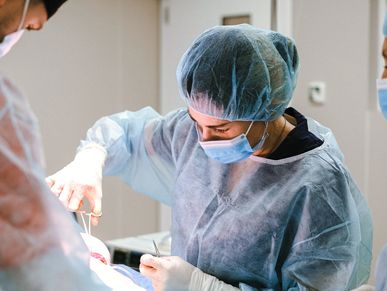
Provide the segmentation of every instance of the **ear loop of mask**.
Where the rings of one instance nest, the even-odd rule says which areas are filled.
[[[255,121],[251,121],[251,122],[245,134],[246,138],[248,134],[254,122]]]
[[[24,7],[21,21],[17,30],[18,31],[22,29],[24,24],[27,13],[29,6],[30,0],[26,0],[25,3]]]

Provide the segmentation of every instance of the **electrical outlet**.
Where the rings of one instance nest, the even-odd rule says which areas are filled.
[[[326,87],[325,82],[318,81],[314,81],[309,83],[308,90],[309,100],[313,103],[318,105],[322,105],[326,103]]]

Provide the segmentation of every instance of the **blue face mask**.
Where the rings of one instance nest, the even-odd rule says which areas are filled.
[[[256,151],[262,148],[265,142],[268,135],[267,131],[268,123],[269,122],[265,122],[265,127],[263,135],[257,145],[252,148],[249,143],[247,136],[254,121],[252,121],[249,127],[246,132],[230,140],[208,141],[200,141],[201,137],[201,132],[197,129],[199,137],[199,143],[207,155],[207,156],[220,162],[226,164],[238,162],[246,159],[250,156]]]
[[[377,88],[379,103],[380,108],[385,118],[387,119],[387,79],[378,79],[377,82]]]

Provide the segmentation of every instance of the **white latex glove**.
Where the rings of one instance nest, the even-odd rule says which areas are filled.
[[[230,291],[241,290],[219,280],[216,277],[206,274],[197,268],[177,256],[163,257],[155,257],[146,253],[140,260],[140,272],[151,280],[153,285],[154,291],[207,291],[218,291],[216,290]]]
[[[363,285],[355,289],[350,290],[352,291],[373,291],[376,289],[373,286],[369,285]]]
[[[102,207],[101,203],[102,195],[102,172],[106,156],[106,152],[101,146],[94,145],[79,152],[71,163],[66,166],[61,170],[57,172],[53,175],[46,178],[46,181],[53,193],[57,196],[64,206],[70,210],[75,211],[81,208],[83,204],[82,200],[85,196],[89,202],[91,210],[96,216],[91,216],[91,221],[93,225],[98,225],[98,219],[102,212]]]

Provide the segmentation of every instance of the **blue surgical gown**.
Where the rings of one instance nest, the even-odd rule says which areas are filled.
[[[312,119],[308,119],[308,129],[325,142],[320,147],[299,155],[279,160],[273,160],[253,156],[239,163],[225,165],[208,158],[198,143],[198,138],[194,123],[189,117],[185,108],[174,111],[163,117],[149,107],[136,112],[124,112],[100,119],[88,132],[86,139],[81,142],[80,149],[96,143],[104,147],[108,153],[104,171],[105,175],[119,176],[136,191],[144,193],[172,207],[172,254],[179,256],[203,271],[244,290],[348,290],[368,281],[371,257],[372,227],[369,209],[365,200],[344,164],[342,154],[331,131]]]
[[[386,291],[387,289],[387,243],[383,248],[379,256],[377,261],[376,278],[376,291]]]

